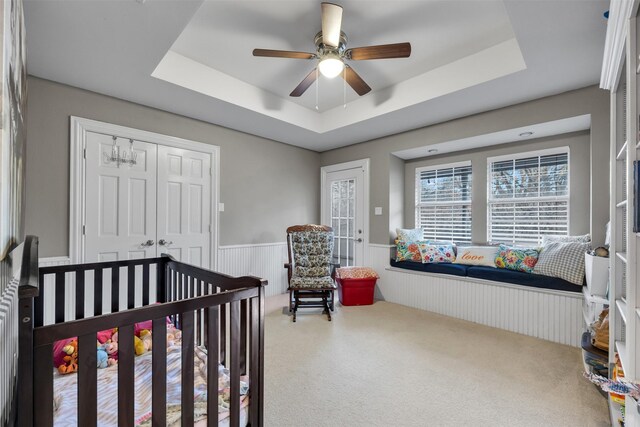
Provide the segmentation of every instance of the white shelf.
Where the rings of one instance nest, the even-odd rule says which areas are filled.
[[[615,206],[618,208],[624,208],[622,207],[626,208],[627,204],[627,200],[624,200],[620,202]]]
[[[588,302],[593,303],[597,303],[605,305],[609,305],[609,301],[606,297],[597,295],[593,295],[589,293],[587,286],[583,286],[583,295]]]
[[[621,299],[617,299],[616,301],[616,305],[623,321],[626,325],[627,321],[627,306],[626,302]]]
[[[616,341],[615,344],[616,350],[618,353],[620,361],[622,366],[623,372],[628,372],[627,367],[629,366],[628,361],[627,359],[628,355],[626,347],[626,343],[621,341]]]
[[[621,405],[615,402],[611,399],[611,396],[608,396],[609,407],[610,411],[611,419],[611,423],[612,427],[616,427],[619,426],[619,420],[622,420],[623,418],[622,414]]]
[[[627,253],[625,252],[616,252],[616,256],[625,263],[627,262]]]
[[[619,151],[616,158],[618,159],[616,160],[624,160],[626,157],[626,151],[627,143],[626,140],[622,147]]]

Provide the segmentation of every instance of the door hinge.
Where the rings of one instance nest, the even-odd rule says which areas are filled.
[[[86,233],[86,227],[84,224],[82,227],[82,234],[85,235]]]
[[[209,225],[209,233],[213,232],[212,231],[212,227],[210,223]]]
[[[86,148],[84,148],[83,151],[83,158],[86,159]]]
[[[210,176],[212,176],[212,168],[211,167],[209,168]]]

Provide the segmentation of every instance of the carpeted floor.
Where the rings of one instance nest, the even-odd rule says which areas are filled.
[[[578,349],[385,302],[376,302],[373,306],[337,307],[332,323],[314,310],[300,310],[296,324],[282,310],[287,297],[275,297],[267,301],[265,360],[265,426],[282,426],[609,426],[607,402],[582,376],[582,366]]]

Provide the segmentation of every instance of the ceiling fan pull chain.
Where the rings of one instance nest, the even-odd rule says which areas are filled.
[[[316,67],[316,103],[315,108],[318,112],[319,110],[319,69],[320,68]]]
[[[343,69],[342,74],[343,72],[343,109],[346,109],[347,104],[346,103],[346,65]]]

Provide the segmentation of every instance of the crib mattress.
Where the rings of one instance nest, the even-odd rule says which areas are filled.
[[[60,375],[56,370],[54,374],[54,426],[77,426],[77,382],[78,374]],[[151,425],[152,379],[152,353],[150,352],[135,358],[135,415],[136,425],[141,426]],[[118,426],[118,405],[117,401],[118,373],[117,366],[97,370],[98,403],[98,427]],[[181,345],[167,347],[167,426],[180,425],[181,393]],[[194,361],[194,408],[196,425],[202,423],[206,426],[207,375],[207,361],[206,350],[196,347]],[[248,386],[244,377],[241,383],[242,398],[241,425],[246,425],[248,418]],[[219,400],[219,426],[229,425],[229,411],[227,402]],[[223,382],[228,381],[228,372],[222,366],[219,370],[220,379],[219,384],[223,388]]]

